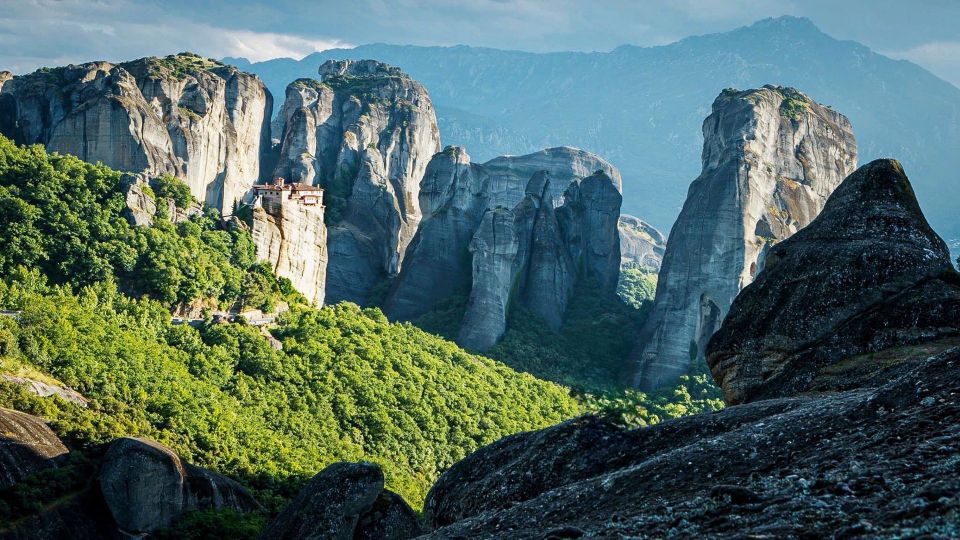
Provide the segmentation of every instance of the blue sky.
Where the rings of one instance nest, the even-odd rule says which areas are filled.
[[[537,51],[578,50],[608,50],[621,44],[662,45],[692,35],[725,31],[771,16],[789,15],[806,16],[834,38],[856,40],[888,56],[911,60],[960,87],[960,0],[411,0],[223,1],[185,0],[0,0],[0,68],[23,74],[38,67],[95,60],[121,60],[188,50],[213,57],[242,56],[257,60],[285,56],[297,58],[326,48],[376,42],[428,45],[469,45]]]

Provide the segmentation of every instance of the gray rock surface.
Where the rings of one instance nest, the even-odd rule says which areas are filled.
[[[146,58],[121,64],[99,62],[42,70],[6,81],[0,91],[0,132],[21,144],[43,144],[50,151],[72,154],[88,162],[100,161],[112,168],[152,176],[168,173],[184,180],[198,200],[218,209],[227,216],[235,204],[261,175],[261,156],[269,147],[269,121],[272,109],[272,97],[259,78],[211,60],[185,53],[163,58]]]
[[[98,478],[101,493],[119,529],[128,534],[149,533],[168,525],[185,512],[196,510],[228,508],[239,512],[258,510],[260,506],[245,489],[234,481],[220,475],[182,462],[179,457],[168,448],[149,440],[134,438],[121,438],[112,442],[103,460]]]
[[[293,182],[322,186],[326,189],[329,257],[326,292],[327,300],[332,303],[344,300],[366,303],[372,289],[399,271],[408,245],[421,219],[419,196],[420,183],[430,158],[441,149],[433,106],[425,89],[397,69],[378,62],[364,61],[328,61],[318,69],[322,80],[298,79],[287,87],[286,98],[280,114],[283,119],[280,156],[273,174]]]
[[[56,435],[42,419],[22,412],[0,408],[0,488],[10,487],[39,471],[56,466],[56,458],[67,453],[67,449]]]
[[[251,234],[255,245],[257,259],[268,262],[276,275],[290,279],[293,286],[311,302],[318,306],[323,305],[325,297],[326,274],[328,261],[327,250],[327,229],[324,222],[323,191],[259,190],[253,209]]]
[[[871,389],[844,390],[828,395],[763,400],[629,431],[581,420],[505,439],[481,449],[454,466],[434,485],[425,505],[425,514],[437,528],[424,538],[542,539],[548,537],[677,538],[814,537],[861,538],[912,537],[955,537],[956,512],[960,511],[960,481],[954,471],[960,442],[960,407],[956,399],[956,378],[960,373],[960,348],[954,348],[910,366],[910,370]]]
[[[379,466],[369,463],[351,463],[341,462],[332,464],[316,475],[281,513],[265,527],[260,536],[264,540],[306,540],[335,539],[352,540],[362,538],[393,540],[403,540],[419,535],[420,526],[415,514],[400,497],[384,488],[384,478]]]
[[[442,301],[458,294],[469,298],[460,333],[460,342],[480,351],[496,343],[503,331],[510,302],[515,296],[552,327],[559,328],[572,290],[580,278],[595,280],[605,288],[615,286],[619,253],[614,212],[619,212],[621,179],[615,168],[593,154],[568,147],[551,148],[525,156],[497,158],[481,165],[472,164],[464,148],[447,147],[430,161],[421,188],[421,205],[425,218],[407,253],[404,266],[387,297],[383,308],[390,318],[411,320],[432,310]]]
[[[588,416],[542,430],[510,436],[480,449],[454,465],[434,484],[425,501],[424,516],[434,529],[426,538],[667,537],[698,538],[814,537],[863,538],[956,536],[960,501],[960,478],[954,473],[960,451],[960,409],[956,382],[960,372],[960,338],[955,327],[960,318],[960,275],[949,267],[944,244],[927,225],[899,163],[880,159],[856,171],[835,191],[820,216],[802,231],[771,249],[766,269],[740,295],[709,347],[711,366],[726,391],[744,381],[740,402],[720,411],[671,420],[631,431]],[[811,381],[805,374],[823,367],[844,369],[818,373],[814,392],[784,397]],[[761,396],[756,375],[770,374],[761,385],[772,390]],[[715,363],[715,350],[739,352]],[[865,343],[876,346],[877,354],[863,355]]]
[[[371,508],[360,517],[352,540],[405,540],[419,536],[424,532],[417,515],[407,503],[398,495],[385,489],[378,497]]]
[[[621,259],[621,268],[635,268],[646,272],[659,273],[667,239],[662,233],[651,225],[636,217],[628,215],[621,215],[618,222],[618,228],[620,237]]]
[[[819,217],[801,231],[770,249],[765,267],[756,280],[738,295],[720,329],[710,342],[706,359],[729,404],[806,392],[870,386],[876,377],[903,370],[942,349],[960,343],[960,276],[955,271],[945,242],[931,229],[919,207],[911,185],[898,162],[886,159],[873,161],[849,176],[831,195]]]
[[[722,92],[713,105],[713,112],[704,122],[703,173],[691,184],[686,203],[671,231],[663,259],[652,313],[639,335],[629,361],[635,365],[634,384],[647,391],[671,382],[689,370],[692,362],[702,362],[707,341],[718,328],[738,291],[751,282],[763,267],[767,250],[809,223],[817,215],[831,192],[855,168],[856,146],[849,121],[839,113],[817,103],[795,89],[767,86],[756,90]]]
[[[0,379],[14,383],[23,386],[28,392],[41,397],[48,397],[55,396],[64,400],[84,407],[88,407],[88,400],[78,392],[67,387],[48,383],[34,379],[9,375],[0,375]]]
[[[520,248],[522,231],[518,231],[515,213],[501,206],[486,212],[470,243],[473,273],[470,297],[457,341],[463,347],[476,350],[483,350],[494,345],[505,330],[511,294],[524,262],[517,257]]]
[[[554,330],[560,329],[570,299],[578,283],[588,281],[598,285],[602,293],[613,294],[619,273],[619,238],[616,225],[622,198],[613,179],[600,171],[581,180],[572,181],[562,196],[560,205],[555,208],[551,199],[552,181],[546,171],[540,171],[531,177],[523,199],[511,210],[499,207],[487,211],[470,244],[473,268],[470,294],[457,342],[465,348],[482,351],[496,344],[504,333],[511,302],[517,300]]]

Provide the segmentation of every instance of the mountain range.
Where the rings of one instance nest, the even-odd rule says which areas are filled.
[[[561,144],[573,145],[605,157],[622,172],[624,183],[624,212],[635,214],[666,231],[678,215],[691,180],[697,176],[702,139],[700,125],[717,93],[725,87],[750,88],[773,84],[803,88],[812,98],[843,111],[850,118],[858,140],[861,162],[894,155],[916,176],[916,193],[933,226],[948,239],[960,239],[960,224],[953,216],[960,191],[960,182],[955,173],[960,166],[960,90],[911,62],[890,59],[856,42],[833,39],[805,18],[779,17],[724,33],[690,37],[665,46],[645,47],[625,45],[608,52],[572,52],[534,53],[462,46],[432,47],[373,44],[312,54],[300,60],[280,59],[252,63],[242,58],[228,58],[224,61],[260,76],[275,96],[283,96],[287,83],[299,77],[314,77],[320,64],[329,59],[376,59],[399,67],[426,86],[436,109],[443,144],[464,145],[477,161],[503,154],[522,154]]]

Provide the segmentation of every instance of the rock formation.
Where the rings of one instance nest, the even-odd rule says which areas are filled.
[[[0,489],[9,487],[25,479],[38,471],[56,466],[55,458],[67,454],[67,449],[42,419],[17,411],[0,408]]]
[[[801,231],[770,249],[764,269],[753,284],[744,289],[733,303],[720,331],[710,340],[707,361],[729,404],[804,392],[869,385],[872,378],[885,377],[935,353],[937,349],[960,344],[960,278],[954,270],[946,243],[931,229],[921,211],[910,184],[899,163],[892,160],[877,160],[856,170],[833,192],[818,218]]]
[[[541,171],[530,178],[525,196],[511,211],[499,206],[486,212],[469,246],[472,262],[472,283],[469,298],[457,342],[465,348],[482,351],[496,344],[504,333],[511,302],[515,299],[555,330],[560,328],[570,298],[579,281],[592,281],[608,294],[614,291],[619,273],[619,238],[616,225],[622,198],[612,179],[601,171],[581,180],[571,182],[556,210],[550,197],[551,182],[546,171]]]
[[[115,169],[155,176],[170,173],[186,182],[197,199],[228,214],[261,174],[261,156],[270,146],[269,122],[272,110],[272,96],[257,77],[218,62],[187,53],[161,58],[146,58],[116,65],[104,61],[37,71],[28,75],[14,77],[0,86],[0,132],[20,144],[42,143],[50,151],[73,154],[90,163],[99,161]]]
[[[667,384],[689,370],[692,362],[701,362],[708,339],[718,328],[735,296],[763,267],[768,249],[809,223],[817,215],[830,193],[855,168],[856,147],[849,121],[839,113],[821,105],[794,89],[766,86],[757,90],[740,91],[726,90],[713,102],[713,112],[704,122],[703,172],[691,185],[683,208],[671,231],[663,259],[652,313],[640,333],[630,361],[635,364],[634,384],[646,391]]]
[[[300,79],[288,85],[281,114],[284,126],[279,158],[273,174],[292,182],[320,186],[326,189],[329,257],[326,297],[331,303],[343,300],[366,303],[372,289],[399,271],[406,249],[420,222],[419,186],[429,159],[441,148],[434,109],[424,88],[397,69],[371,60],[357,61],[328,61],[318,69],[322,80]]]
[[[717,379],[735,405],[718,412],[669,420],[650,427],[628,430],[588,416],[542,430],[508,437],[484,447],[452,466],[432,487],[424,504],[424,517],[432,531],[424,538],[763,537],[827,536],[836,538],[954,536],[960,504],[960,478],[954,473],[960,449],[960,401],[956,400],[960,359],[960,274],[951,268],[944,243],[927,225],[899,163],[880,159],[854,172],[832,195],[818,218],[797,234],[770,249],[765,270],[737,298],[708,348],[708,359]]]
[[[252,235],[256,250],[256,259],[268,262],[276,275],[290,279],[293,286],[311,302],[318,306],[323,305],[326,279],[327,257],[327,229],[324,223],[323,191],[309,186],[297,185],[269,185],[255,186],[256,197],[252,217]]]
[[[348,540],[365,539],[404,540],[418,536],[421,531],[416,515],[400,497],[384,489],[384,477],[379,467],[369,463],[348,463],[343,462],[330,465],[314,477],[310,482],[280,514],[264,528],[260,537],[265,540],[338,539]]]
[[[548,149],[526,156],[497,158],[481,165],[473,164],[463,148],[447,147],[430,161],[421,188],[421,206],[425,217],[407,252],[404,267],[385,301],[385,312],[393,319],[413,319],[435,308],[441,301],[459,294],[469,298],[458,342],[479,351],[493,345],[503,333],[511,300],[516,298],[554,328],[560,327],[569,297],[579,279],[589,279],[610,290],[616,284],[619,249],[615,225],[619,210],[621,179],[615,168],[593,154],[566,147]]]
[[[779,398],[730,407],[719,412],[671,420],[633,431],[582,420],[508,438],[483,448],[452,467],[435,485],[425,504],[425,515],[436,528],[424,538],[507,538],[516,539],[620,537],[665,537],[716,538],[815,536],[845,538],[873,537],[954,536],[956,529],[954,514],[960,510],[960,481],[954,471],[960,437],[960,410],[956,398],[956,377],[960,375],[960,347],[912,364],[910,371],[873,389],[855,389],[817,397]]]
[[[636,217],[628,215],[621,215],[618,222],[618,227],[620,239],[621,257],[621,268],[633,268],[652,273],[659,273],[666,244],[666,239],[661,232],[649,224]]]
[[[112,443],[103,461],[98,478],[99,486],[104,500],[120,531],[134,535],[152,532],[167,525],[187,511],[226,508],[241,512],[261,509],[259,505],[246,490],[234,481],[220,475],[182,462],[178,456],[166,447],[145,439],[121,438]]]
[[[168,197],[157,200],[152,192],[149,179],[144,174],[124,174],[121,178],[121,188],[124,194],[126,207],[125,215],[131,226],[142,227],[151,226],[158,210],[162,209],[166,217],[173,223],[180,223],[203,213],[203,208],[193,200],[186,208],[178,208],[175,201]]]

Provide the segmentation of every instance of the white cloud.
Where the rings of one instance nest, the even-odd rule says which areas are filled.
[[[213,45],[210,50],[217,50],[210,55],[221,57],[225,56],[244,57],[252,61],[259,61],[281,57],[290,57],[298,60],[312,53],[334,48],[346,48],[354,46],[339,40],[320,40],[276,33],[262,33],[244,30],[212,29],[214,34],[220,34],[227,44],[222,50],[218,50]]]

